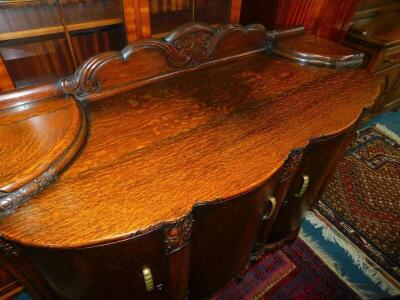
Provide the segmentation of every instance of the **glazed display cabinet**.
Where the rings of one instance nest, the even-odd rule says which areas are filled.
[[[139,39],[164,36],[174,28],[188,22],[206,22],[216,26],[226,23],[239,23],[241,1],[235,0],[86,0],[5,0],[0,2],[0,79],[0,91],[51,81],[71,74],[84,60],[93,55],[101,52],[113,50],[121,50],[127,42],[133,42]]]

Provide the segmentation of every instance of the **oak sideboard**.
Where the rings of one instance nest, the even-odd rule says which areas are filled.
[[[70,76],[56,82],[16,90],[0,95],[0,140],[1,148],[0,177],[0,264],[37,299],[196,299],[208,296],[235,278],[239,280],[250,264],[269,251],[297,237],[303,212],[309,208],[351,141],[358,119],[373,103],[379,92],[379,85],[367,71],[358,69],[364,59],[362,54],[304,32],[302,27],[267,31],[260,25],[223,25],[215,29],[203,23],[190,23],[174,30],[164,38],[141,40],[127,46],[120,52],[106,52],[89,58]]]

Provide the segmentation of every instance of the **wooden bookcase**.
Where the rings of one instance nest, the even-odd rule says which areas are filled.
[[[138,39],[164,36],[174,28],[188,22],[205,22],[216,26],[223,23],[238,23],[240,18],[241,0],[6,0],[0,2],[0,79],[0,91],[48,81],[69,75],[87,58],[97,53],[112,50],[120,50],[128,42],[133,42]]]
[[[129,43],[141,38],[156,37],[163,37],[168,32],[180,25],[190,22],[203,22],[217,26],[218,24],[227,23],[239,23],[241,6],[242,0],[124,0],[124,8],[127,37]]]
[[[83,60],[97,53],[110,50],[120,50],[126,43],[123,12],[121,0],[5,0],[0,3],[0,66],[2,82],[0,86],[0,90],[8,90],[14,86],[21,87],[57,79],[64,76],[70,75]]]

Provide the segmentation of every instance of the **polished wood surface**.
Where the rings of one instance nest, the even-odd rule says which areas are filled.
[[[272,59],[265,55],[191,74],[99,101],[88,104],[91,116],[90,135],[86,146],[71,167],[61,176],[59,181],[32,201],[1,221],[2,235],[25,244],[59,247],[66,247],[86,245],[123,238],[162,222],[174,220],[187,214],[196,203],[229,197],[253,188],[281,166],[291,149],[304,146],[311,137],[333,134],[351,125],[360,113],[363,106],[368,105],[378,92],[377,86],[365,71],[351,71],[339,73],[324,69],[304,68],[282,59]],[[235,176],[227,178],[225,172],[235,172]],[[29,229],[24,226],[29,219]],[[290,79],[291,85],[284,85]],[[340,119],[333,117],[340,114]]]
[[[268,32],[260,25],[226,25],[216,29],[202,23],[191,23],[177,29],[161,40],[151,39],[136,42],[122,50],[97,55],[88,60],[72,75],[52,84],[0,94],[0,110],[4,124],[0,139],[17,143],[18,147],[4,148],[7,158],[0,166],[6,184],[23,181],[26,168],[31,167],[31,181],[11,192],[0,194],[2,217],[0,221],[0,264],[38,298],[53,299],[92,299],[160,298],[174,299],[203,298],[241,274],[268,249],[270,239],[276,234],[286,235],[277,243],[296,237],[300,218],[295,204],[309,205],[339,158],[343,137],[347,137],[365,109],[372,104],[379,91],[379,85],[367,71],[354,69],[358,64],[347,64],[355,58],[344,50],[321,52],[322,41],[295,47],[295,36],[304,34],[302,27]],[[296,55],[307,49],[306,65],[298,62]],[[323,60],[334,64],[324,68],[312,66]],[[284,59],[278,52],[285,44],[288,55]],[[307,174],[310,180],[308,189],[300,180]],[[9,162],[16,154],[20,158],[14,167]],[[6,177],[9,170],[14,171],[13,181]],[[290,224],[289,233],[279,223]],[[33,166],[26,161],[36,155]]]
[[[179,71],[185,72],[211,64],[218,63],[222,60],[234,60],[246,51],[265,52],[264,43],[266,37],[265,29],[259,25],[250,25],[246,27],[227,24],[217,30],[203,23],[189,23],[178,28],[161,40],[153,39],[141,40],[131,45],[126,46],[122,51],[107,52],[93,57],[80,66],[72,76],[60,80],[59,84],[63,91],[81,99],[104,98],[105,94],[112,94],[130,89],[150,82],[162,80],[175,75]],[[273,36],[279,36],[286,32],[278,32]],[[208,48],[201,51],[204,47]]]
[[[362,52],[355,53],[353,49],[343,46],[311,34],[309,33],[299,35],[295,35],[281,39],[279,43],[272,51],[280,55],[297,61],[301,63],[339,68],[356,67],[363,65],[364,55]]]
[[[280,48],[284,48],[290,51],[294,51],[299,52],[306,55],[309,54],[324,56],[340,58],[346,57],[354,54],[354,50],[336,43],[330,41],[326,39],[321,38],[309,33],[301,35],[295,35],[291,37],[286,38],[280,41],[279,46]]]
[[[7,144],[8,151],[2,150],[2,167],[0,173],[1,181],[0,192],[11,192],[28,183],[47,170],[75,144],[75,139],[81,134],[82,128],[82,122],[83,115],[77,103],[71,99],[64,99],[64,101],[45,101],[40,103],[28,104],[11,109],[0,111],[0,134],[2,138],[2,142]],[[30,151],[21,151],[21,145]]]

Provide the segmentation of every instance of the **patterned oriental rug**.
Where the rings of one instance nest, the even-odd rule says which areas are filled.
[[[323,216],[338,229],[354,244],[395,279],[400,282],[400,151],[400,140],[390,132],[384,133],[385,128],[377,127],[369,127],[360,131],[357,139],[348,149],[344,158],[339,164],[335,174],[330,180],[317,202],[314,209]]]
[[[215,294],[211,299],[216,300],[257,299],[336,299],[359,299],[358,295],[349,288],[334,272],[330,270],[314,252],[298,237],[293,243],[286,245],[282,248],[264,256],[264,258],[250,268],[243,279],[237,284],[234,280]]]

